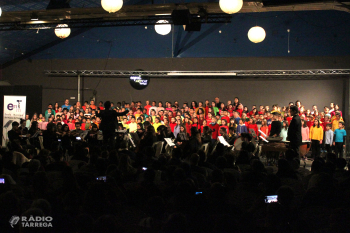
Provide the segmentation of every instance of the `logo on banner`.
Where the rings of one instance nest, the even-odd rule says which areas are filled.
[[[20,103],[23,101],[21,100],[17,100],[17,104],[9,103],[7,106],[7,108],[9,111],[16,110],[16,112],[21,112]]]
[[[39,216],[37,216],[33,217],[32,214],[30,217],[22,216],[23,217],[17,216],[12,216],[9,222],[12,228],[14,228],[21,220],[21,226],[24,227],[53,227],[52,222],[53,218],[50,216],[43,217]]]

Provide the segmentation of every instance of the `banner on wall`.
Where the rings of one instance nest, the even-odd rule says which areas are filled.
[[[7,132],[12,129],[12,122],[16,121],[20,124],[20,119],[25,119],[26,111],[26,96],[22,96],[4,95],[3,117],[3,123],[2,142],[2,146],[6,146],[6,142],[8,138],[8,136]]]

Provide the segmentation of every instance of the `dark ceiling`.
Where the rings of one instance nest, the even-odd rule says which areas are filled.
[[[89,30],[89,28],[73,28],[70,37],[64,40],[57,38],[53,30],[38,29],[26,30],[16,30],[0,31],[0,64],[4,68],[19,60],[25,59],[29,59],[34,55],[53,46],[61,43]],[[100,19],[99,14],[103,14],[103,19],[107,15],[116,19],[119,17],[132,17],[142,9],[150,9],[148,10],[143,10],[143,16],[152,9],[164,9],[165,3],[168,4],[166,9],[171,10],[172,8],[185,3],[182,1],[170,0],[172,1],[154,0],[155,5],[151,5],[151,0],[125,0],[123,9],[117,14],[109,14],[101,9],[101,0],[68,0],[71,9],[70,17],[74,17],[75,13],[83,15],[94,14]],[[332,10],[332,9],[349,12],[348,3],[330,2],[326,2],[318,3],[314,1],[308,1],[308,4],[300,4],[306,1],[286,1],[269,0],[264,2],[245,1],[244,6],[241,11],[242,13],[253,12],[286,11],[321,10]],[[46,11],[50,1],[48,0],[0,0],[0,5],[4,16],[0,18],[0,23],[7,19],[16,19],[15,15],[31,14],[33,11],[49,15],[55,12],[66,14],[68,9]],[[186,1],[186,4],[203,4],[207,9],[213,13],[222,13],[219,8],[217,0],[208,0],[210,1],[200,0],[195,2],[191,0],[191,2]],[[63,5],[67,3],[67,0],[51,0],[51,3],[57,2]],[[44,56],[42,59],[46,59]]]

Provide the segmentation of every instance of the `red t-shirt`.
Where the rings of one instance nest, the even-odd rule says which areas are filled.
[[[147,110],[147,114],[149,114],[149,110],[151,106],[152,105],[145,105],[147,106],[143,106],[145,107],[143,108]]]
[[[174,132],[174,129],[176,125],[176,123],[171,123],[169,124],[172,132]]]
[[[192,124],[191,127],[196,127],[194,128],[200,129],[200,125],[196,123],[194,124]]]
[[[198,124],[200,125],[204,125],[203,124],[204,119],[200,119],[199,117],[198,122]]]
[[[310,129],[313,125],[313,121],[307,121],[306,123],[309,128]]]
[[[86,130],[85,127],[85,123],[81,123],[81,128],[84,132]]]
[[[94,105],[90,105],[90,108],[94,110],[96,109],[96,106]],[[85,110],[85,109],[84,108],[84,110]]]
[[[187,133],[189,134],[190,137],[191,135],[191,124],[190,123],[186,123],[185,125]]]
[[[216,140],[218,136],[219,127],[221,127],[217,124],[213,125],[214,124],[209,124],[210,129],[211,127],[212,133],[212,139],[215,139]]]
[[[258,135],[258,128],[257,124],[249,124],[247,128],[249,132],[249,129],[253,129],[254,130],[256,135]]]
[[[75,128],[75,124],[71,123],[67,123],[68,127],[69,125],[69,130],[74,130]]]
[[[220,120],[225,119],[228,124],[230,122],[230,118],[226,116],[220,118],[222,119]]]
[[[239,109],[235,110],[239,113],[240,117],[242,117],[243,110],[241,109]]]
[[[269,135],[269,128],[267,126],[263,126],[259,129],[268,137]],[[260,132],[259,131],[260,135],[260,136],[264,137],[266,139]]]
[[[289,125],[291,121],[293,118],[294,117],[287,117],[286,120],[288,121],[288,125]]]
[[[322,125],[324,130],[326,128],[327,124],[331,124],[331,122],[323,122]]]
[[[209,106],[206,106],[205,109],[205,116],[207,116],[209,111]]]

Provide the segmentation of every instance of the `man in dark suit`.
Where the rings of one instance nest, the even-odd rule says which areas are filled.
[[[115,125],[115,121],[117,117],[117,116],[121,116],[126,115],[129,111],[127,110],[121,113],[119,113],[114,110],[110,110],[111,105],[110,101],[106,101],[104,104],[105,110],[100,111],[96,116],[101,118],[101,122],[99,128],[101,131],[102,129],[104,143],[106,144],[109,142],[113,145],[114,145]]]
[[[300,147],[302,143],[301,126],[301,120],[299,116],[299,111],[297,106],[291,106],[290,109],[290,115],[293,116],[288,129],[287,140],[289,140],[290,141],[289,146],[289,148],[293,150],[295,154],[295,157],[299,158],[299,147]]]

